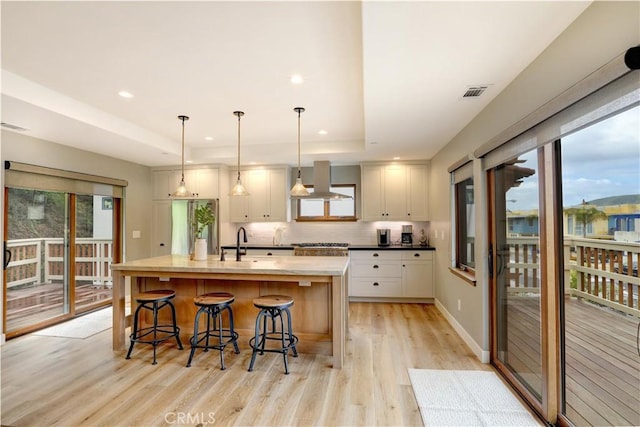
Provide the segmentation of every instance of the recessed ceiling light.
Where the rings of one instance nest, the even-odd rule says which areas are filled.
[[[122,90],[118,92],[118,95],[124,98],[125,98],[129,99],[134,97],[135,96],[131,93],[127,91],[123,90]]]
[[[323,135],[327,135],[328,133],[327,131],[323,129],[323,130],[318,131],[318,134]]]
[[[213,141],[214,139],[214,137],[210,136],[208,136],[204,138],[206,141]]]
[[[291,83],[294,84],[301,84],[304,82],[304,78],[299,74],[293,74],[290,79]]]
[[[397,156],[392,158],[394,159],[392,160],[398,160],[401,158]]]
[[[193,160],[185,160],[185,163],[193,163]]]
[[[255,165],[258,164],[254,161],[248,163],[251,165]]]

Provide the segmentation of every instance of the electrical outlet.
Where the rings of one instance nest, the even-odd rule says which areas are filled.
[[[458,307],[458,311],[461,311],[461,299],[458,299],[457,302]]]

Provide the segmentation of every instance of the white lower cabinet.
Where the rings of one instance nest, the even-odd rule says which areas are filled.
[[[409,298],[429,298],[434,297],[433,286],[433,253],[430,251],[402,251],[402,296]]]
[[[349,295],[355,297],[423,298],[433,298],[433,270],[432,266],[433,254],[428,251],[392,250],[352,251],[350,253],[350,270]]]

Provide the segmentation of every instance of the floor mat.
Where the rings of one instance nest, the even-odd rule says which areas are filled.
[[[103,331],[112,327],[112,308],[108,307],[68,321],[50,327],[33,333],[33,335],[83,339]]]
[[[435,370],[409,369],[409,375],[413,389],[425,426],[541,426],[542,424],[536,420],[505,384],[498,377],[494,372],[486,371],[460,370]]]

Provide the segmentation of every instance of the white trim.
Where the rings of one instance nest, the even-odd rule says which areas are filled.
[[[490,355],[489,351],[482,350],[482,349],[473,339],[460,324],[446,309],[440,301],[436,299],[435,304],[439,311],[443,314],[445,318],[450,324],[467,345],[470,349],[482,363],[490,363]]]
[[[3,332],[1,335],[0,333],[0,346],[6,343],[6,336]]]

